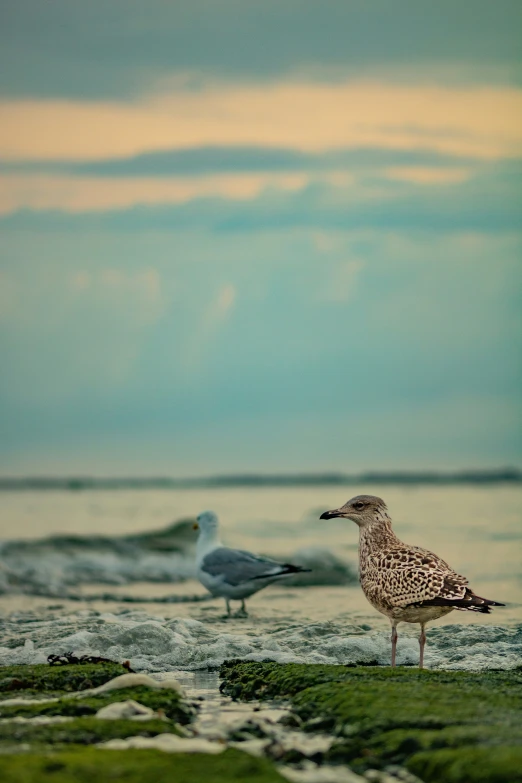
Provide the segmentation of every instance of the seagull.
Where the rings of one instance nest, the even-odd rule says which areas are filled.
[[[241,600],[241,607],[236,616],[247,617],[245,599],[256,593],[265,587],[285,577],[311,570],[287,563],[282,563],[241,550],[226,547],[220,542],[218,529],[219,524],[217,515],[212,510],[200,513],[194,528],[200,530],[196,550],[196,565],[198,579],[213,596],[226,598],[227,617],[231,615],[230,600]]]
[[[360,495],[351,499],[338,509],[324,512],[320,519],[348,518],[359,526],[359,545],[360,579],[362,590],[373,607],[389,618],[392,628],[391,640],[392,644],[391,665],[395,666],[397,635],[396,627],[399,622],[419,623],[421,627],[419,668],[423,668],[426,623],[446,615],[454,609],[489,614],[491,606],[504,606],[504,604],[480,597],[468,587],[468,580],[454,571],[445,561],[430,551],[403,543],[393,532],[386,504],[378,496]]]

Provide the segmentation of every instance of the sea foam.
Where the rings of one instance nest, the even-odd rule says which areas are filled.
[[[373,664],[388,665],[390,660],[389,633],[363,630],[360,626],[331,622],[292,626],[271,633],[261,632],[227,632],[222,623],[218,627],[192,619],[165,618],[140,611],[123,611],[119,613],[104,613],[86,610],[73,614],[30,620],[29,614],[12,616],[4,626],[8,646],[0,647],[0,665],[23,663],[44,663],[50,653],[61,654],[69,651],[99,655],[116,660],[129,659],[135,671],[163,672],[177,670],[198,670],[218,667],[224,660],[238,658],[250,661],[272,660],[283,663]],[[458,670],[509,669],[522,665],[522,625],[510,627],[467,625],[433,627],[428,633],[426,664],[429,668]],[[415,637],[402,634],[398,646],[398,665],[414,665],[418,663],[418,643]]]

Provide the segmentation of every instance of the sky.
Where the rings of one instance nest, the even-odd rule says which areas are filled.
[[[226,473],[487,468],[522,464],[522,209],[522,5],[518,2],[482,0],[321,0],[147,0],[5,0],[0,13],[0,475],[152,475],[191,476]]]

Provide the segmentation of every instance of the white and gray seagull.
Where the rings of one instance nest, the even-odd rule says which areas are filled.
[[[287,563],[282,563],[241,550],[224,547],[219,538],[219,524],[217,515],[212,510],[200,513],[194,527],[200,531],[197,543],[196,554],[197,578],[214,597],[222,597],[226,600],[227,616],[231,615],[230,604],[231,599],[241,601],[241,607],[236,616],[247,616],[245,600],[267,586],[288,576],[311,570]]]
[[[391,665],[395,666],[397,636],[396,626],[400,622],[419,623],[421,627],[420,644],[420,668],[423,667],[426,623],[441,617],[455,609],[488,614],[491,606],[505,605],[476,595],[468,586],[468,580],[454,571],[447,563],[435,554],[422,548],[405,544],[393,532],[387,508],[383,500],[374,496],[360,495],[353,498],[340,508],[324,512],[320,518],[325,519],[340,517],[350,519],[359,526],[359,553],[361,586],[368,601],[380,612],[389,618],[392,628],[392,656]]]

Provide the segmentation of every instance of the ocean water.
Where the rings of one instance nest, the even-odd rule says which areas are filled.
[[[510,668],[522,664],[522,487],[513,484],[483,485],[354,487],[240,488],[168,490],[0,491],[0,664],[45,661],[48,654],[72,651],[130,660],[134,669],[147,671],[202,670],[218,666],[225,658],[336,663],[389,662],[389,630],[387,621],[367,604],[356,581],[357,559],[357,527],[346,520],[319,521],[320,512],[340,505],[350,496],[364,492],[385,497],[398,535],[404,540],[436,551],[469,580],[477,593],[508,604],[487,616],[455,611],[433,624],[428,633],[427,665],[436,668]],[[225,544],[311,565],[314,577],[301,584],[271,586],[248,600],[249,619],[223,619],[223,601],[209,598],[194,577],[194,534],[190,521],[205,508],[219,513]],[[399,625],[398,663],[415,665],[418,660],[417,627]]]

